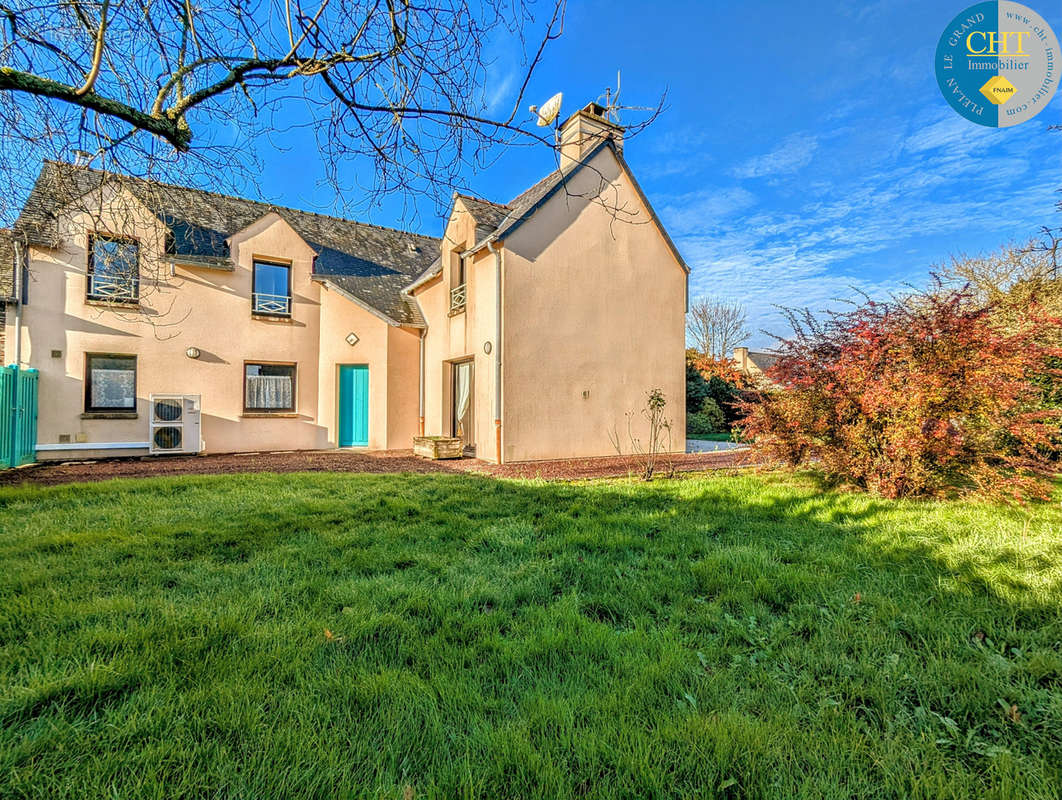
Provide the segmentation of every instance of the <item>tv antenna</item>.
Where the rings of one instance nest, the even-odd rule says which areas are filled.
[[[613,91],[611,87],[607,87],[603,95],[599,96],[598,101],[604,100],[598,104],[603,106],[605,117],[618,125],[620,121],[619,111],[623,110],[629,110],[652,111],[651,107],[622,105],[619,101],[621,86],[621,77],[620,70],[617,70],[616,89]]]

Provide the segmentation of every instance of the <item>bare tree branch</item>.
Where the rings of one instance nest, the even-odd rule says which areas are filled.
[[[687,316],[687,334],[693,346],[703,355],[721,359],[730,357],[733,349],[744,343],[750,336],[747,326],[747,313],[742,305],[708,297],[703,297],[691,303]]]
[[[259,143],[301,127],[313,133],[335,197],[333,212],[348,214],[401,194],[417,217],[421,198],[428,198],[438,211],[446,207],[454,190],[468,191],[467,178],[488,168],[505,148],[517,144],[556,148],[552,130],[538,127],[524,100],[549,46],[564,30],[565,0],[517,0],[504,4],[472,0],[311,0],[125,0],[0,0],[0,184],[0,225],[12,221],[12,198],[24,197],[42,159],[68,160],[79,150],[94,168],[184,184],[198,174],[216,190],[252,194],[258,168],[254,156]],[[519,66],[495,64],[490,55],[502,51],[519,55]],[[625,120],[629,140],[647,123]],[[496,84],[515,87],[501,99],[492,94]]]

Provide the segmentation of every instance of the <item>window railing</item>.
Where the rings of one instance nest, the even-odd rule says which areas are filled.
[[[138,279],[134,277],[118,276],[112,276],[100,274],[90,273],[88,284],[88,297],[94,299],[129,301],[138,299]]]
[[[463,311],[466,305],[467,293],[467,284],[463,283],[458,286],[452,288],[450,294],[450,311],[453,312]]]
[[[288,295],[281,295],[262,293],[253,293],[252,298],[252,307],[253,313],[259,314],[279,316],[290,316],[292,298]]]

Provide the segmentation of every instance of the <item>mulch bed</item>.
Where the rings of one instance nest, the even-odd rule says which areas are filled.
[[[179,456],[116,458],[63,462],[48,462],[0,472],[0,486],[27,484],[48,485],[125,478],[179,475],[235,474],[265,472],[444,473],[474,472],[500,477],[566,480],[624,476],[639,469],[626,456],[517,463],[499,466],[476,459],[433,461],[413,456],[411,450],[364,452],[327,450],[323,451],[295,451]],[[745,466],[748,462],[747,451],[721,451],[673,456],[675,471],[688,472]]]
[[[570,480],[625,476],[629,474],[639,475],[640,469],[635,461],[625,456],[513,463],[500,466],[481,462],[478,469],[494,476],[516,478],[539,478],[549,480]],[[736,468],[750,465],[749,450],[728,450],[685,454],[672,456],[671,461],[676,472],[696,472],[715,469]],[[657,475],[665,474],[666,460],[659,462]]]

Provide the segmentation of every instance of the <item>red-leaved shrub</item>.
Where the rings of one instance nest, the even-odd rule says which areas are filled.
[[[966,290],[946,290],[938,281],[931,290],[888,302],[868,301],[849,312],[829,314],[822,322],[807,314],[790,314],[795,336],[779,343],[780,357],[768,374],[774,386],[745,397],[743,432],[765,456],[796,465],[814,462],[831,476],[892,497],[938,494],[954,489],[1019,500],[1050,494],[1051,454],[1058,451],[1058,412],[1043,407],[1043,391],[1035,384],[1059,353],[1051,344],[1060,321],[1030,313],[1022,324],[1004,331],[993,325],[989,309],[976,303]]]

